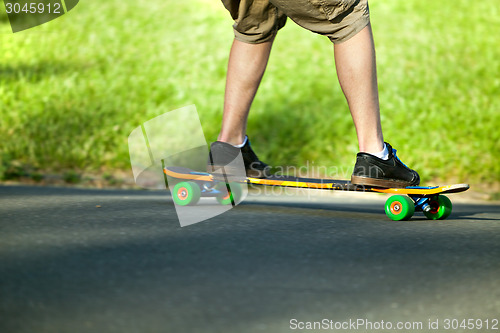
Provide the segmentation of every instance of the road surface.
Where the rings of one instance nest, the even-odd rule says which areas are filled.
[[[361,325],[339,331],[362,332],[376,330],[371,326],[391,325],[392,331],[429,331],[429,321],[438,325],[433,332],[482,331],[500,318],[500,205],[460,202],[458,193],[450,196],[455,205],[453,214],[445,221],[429,221],[417,214],[412,221],[398,222],[390,221],[383,212],[384,198],[377,194],[337,195],[303,198],[291,196],[251,196],[239,206],[207,221],[181,228],[167,191],[110,190],[17,186],[0,186],[0,332],[244,332],[298,332],[319,323],[340,327],[356,322]],[[482,330],[445,330],[446,319],[480,319]],[[395,329],[399,322],[403,326],[414,328],[405,330]],[[317,331],[333,332],[330,328]]]

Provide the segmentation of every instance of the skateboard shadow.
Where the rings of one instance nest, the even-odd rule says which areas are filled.
[[[350,202],[334,202],[330,203],[318,202],[302,202],[276,201],[272,202],[250,201],[243,201],[240,206],[254,207],[258,206],[263,208],[266,207],[280,207],[291,210],[293,209],[316,210],[324,212],[333,212],[351,215],[354,217],[370,214],[379,217],[387,218],[384,211],[384,202],[370,202],[366,203]],[[445,221],[457,220],[468,221],[500,221],[500,216],[498,212],[498,207],[487,205],[474,205],[468,204],[464,207],[459,203],[454,206],[454,210],[451,214]],[[410,221],[431,221],[424,216],[422,212],[415,212],[415,214]],[[487,216],[476,216],[485,214]],[[310,212],[312,216],[315,213]]]

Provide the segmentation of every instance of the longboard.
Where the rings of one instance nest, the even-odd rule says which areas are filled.
[[[164,174],[175,181],[175,185],[172,191],[172,195],[175,203],[181,205],[195,205],[202,196],[213,196],[222,204],[233,204],[242,191],[238,189],[238,182],[260,186],[273,186],[314,189],[344,191],[373,192],[395,194],[386,201],[385,210],[388,217],[393,220],[407,220],[411,218],[415,211],[422,211],[428,219],[445,219],[451,214],[452,208],[451,201],[442,194],[463,192],[469,189],[469,184],[457,184],[442,186],[411,186],[403,188],[384,188],[353,184],[349,181],[345,180],[306,178],[281,175],[264,178],[255,178],[249,177],[228,183],[209,173],[194,171],[190,169],[181,167],[165,167]]]

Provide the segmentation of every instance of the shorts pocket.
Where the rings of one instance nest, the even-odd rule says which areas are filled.
[[[308,0],[313,4],[321,8],[325,15],[326,15],[327,19],[331,21],[336,19],[358,3],[361,1],[359,0]]]

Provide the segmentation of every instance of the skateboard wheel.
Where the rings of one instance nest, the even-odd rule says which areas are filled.
[[[397,221],[406,220],[410,219],[413,215],[415,210],[415,206],[413,200],[408,197],[400,195],[391,196],[386,202],[385,209],[386,215],[392,220]]]
[[[242,193],[242,189],[239,183],[232,182],[228,184],[224,183],[220,183],[216,185],[215,189],[221,192],[216,196],[216,200],[223,205],[236,204],[241,201]]]
[[[199,200],[201,196],[201,190],[199,186],[194,182],[180,182],[175,185],[173,190],[172,195],[174,202],[178,205],[182,206],[191,205],[195,205]]]
[[[434,220],[440,219],[445,219],[451,214],[452,208],[452,204],[449,198],[443,195],[437,195],[439,196],[434,196],[430,198],[429,202],[430,210],[424,211],[424,215],[429,219]]]

